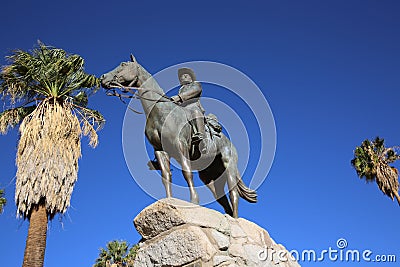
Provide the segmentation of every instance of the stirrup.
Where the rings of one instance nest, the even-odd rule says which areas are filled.
[[[192,137],[192,143],[196,144],[200,142],[204,139],[204,135],[200,133],[195,133]]]
[[[199,149],[202,155],[203,154],[207,154],[209,153],[209,149],[210,143],[209,145],[209,140],[205,138],[206,139],[201,140],[204,142],[199,143]]]

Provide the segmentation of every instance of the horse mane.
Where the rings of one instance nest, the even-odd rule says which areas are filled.
[[[140,86],[144,88],[150,89],[160,94],[160,95],[164,95],[164,91],[160,86],[158,83],[150,73],[142,66],[138,63],[137,62],[139,73],[139,80],[141,81],[141,85]]]

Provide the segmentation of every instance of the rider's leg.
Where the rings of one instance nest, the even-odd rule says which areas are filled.
[[[195,109],[192,113],[193,119],[195,125],[195,129],[194,136],[196,140],[194,141],[200,141],[205,138],[205,127],[204,116],[201,111]]]
[[[193,137],[194,142],[199,142],[199,147],[202,154],[207,154],[209,151],[210,145],[209,141],[210,141],[207,137],[205,130],[205,120],[204,115],[201,111],[197,110],[193,111],[195,118],[195,123],[197,130]]]

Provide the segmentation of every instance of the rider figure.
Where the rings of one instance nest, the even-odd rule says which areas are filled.
[[[189,68],[180,68],[178,71],[178,76],[181,86],[179,90],[178,95],[172,96],[172,100],[176,103],[190,111],[191,121],[194,121],[194,132],[192,138],[192,142],[199,143],[197,142],[203,141],[203,146],[202,151],[203,153],[207,151],[207,147],[205,131],[205,125],[204,110],[200,102],[200,97],[202,92],[202,88],[200,83],[196,81],[196,77],[193,70]]]

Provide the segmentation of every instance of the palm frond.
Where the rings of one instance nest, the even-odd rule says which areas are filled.
[[[398,192],[399,188],[398,176],[397,169],[395,172],[394,168],[382,162],[381,162],[377,170],[376,179],[377,184],[379,188],[382,192],[393,200],[395,196],[395,192]]]
[[[98,131],[104,126],[105,120],[101,113],[96,110],[91,109],[82,107],[79,107],[74,105],[75,109],[75,112],[80,119],[82,126],[82,134],[89,137],[89,145],[94,148],[98,145],[98,138],[97,131]]]
[[[400,159],[400,155],[396,151],[397,147],[392,147],[386,148],[384,139],[377,137],[372,142],[368,139],[363,141],[361,145],[357,147],[354,152],[354,157],[351,162],[357,173],[360,178],[365,178],[367,182],[375,181],[382,192],[393,200],[395,196],[400,206],[400,198],[398,192],[399,188],[398,171],[395,167],[388,165]]]
[[[131,246],[125,241],[119,241],[115,240],[107,243],[106,249],[102,248],[100,250],[99,257],[97,258],[93,267],[101,267],[112,266],[110,265],[115,264],[118,266],[134,267],[134,259],[139,248],[138,245]]]
[[[3,111],[0,115],[0,133],[2,134],[6,134],[10,128],[12,128],[19,124],[24,118],[33,112],[36,107],[37,106],[29,106],[27,107],[20,107],[7,110]]]
[[[81,155],[80,139],[81,131],[80,123],[77,117],[73,115],[71,106],[63,105],[51,99],[41,102],[35,110],[24,119],[20,127],[21,137],[18,145],[17,158],[16,190],[15,199],[18,210],[18,214],[25,218],[29,217],[32,207],[41,200],[45,199],[46,208],[51,218],[57,213],[64,213],[70,204],[70,199],[74,185],[77,179],[78,161]]]
[[[3,208],[5,205],[7,201],[6,200],[3,196],[4,194],[4,190],[0,189],[0,215],[3,211]]]
[[[366,140],[362,142],[361,146],[357,147],[356,148],[354,154],[354,158],[351,162],[357,173],[360,178],[361,178],[365,177],[368,183],[375,180],[376,172],[375,172],[377,165],[376,167],[377,162],[373,152],[372,143],[368,140]]]
[[[30,51],[15,50],[12,55],[7,57],[10,64],[3,67],[1,76],[0,93],[3,97],[9,97],[12,103],[22,100],[26,100],[36,96],[55,97],[69,96],[73,95],[76,90],[80,91],[85,90],[89,92],[96,92],[100,86],[99,80],[93,75],[87,74],[84,70],[84,59],[78,55],[74,54],[69,55],[62,49],[51,47],[39,42],[37,47]]]

